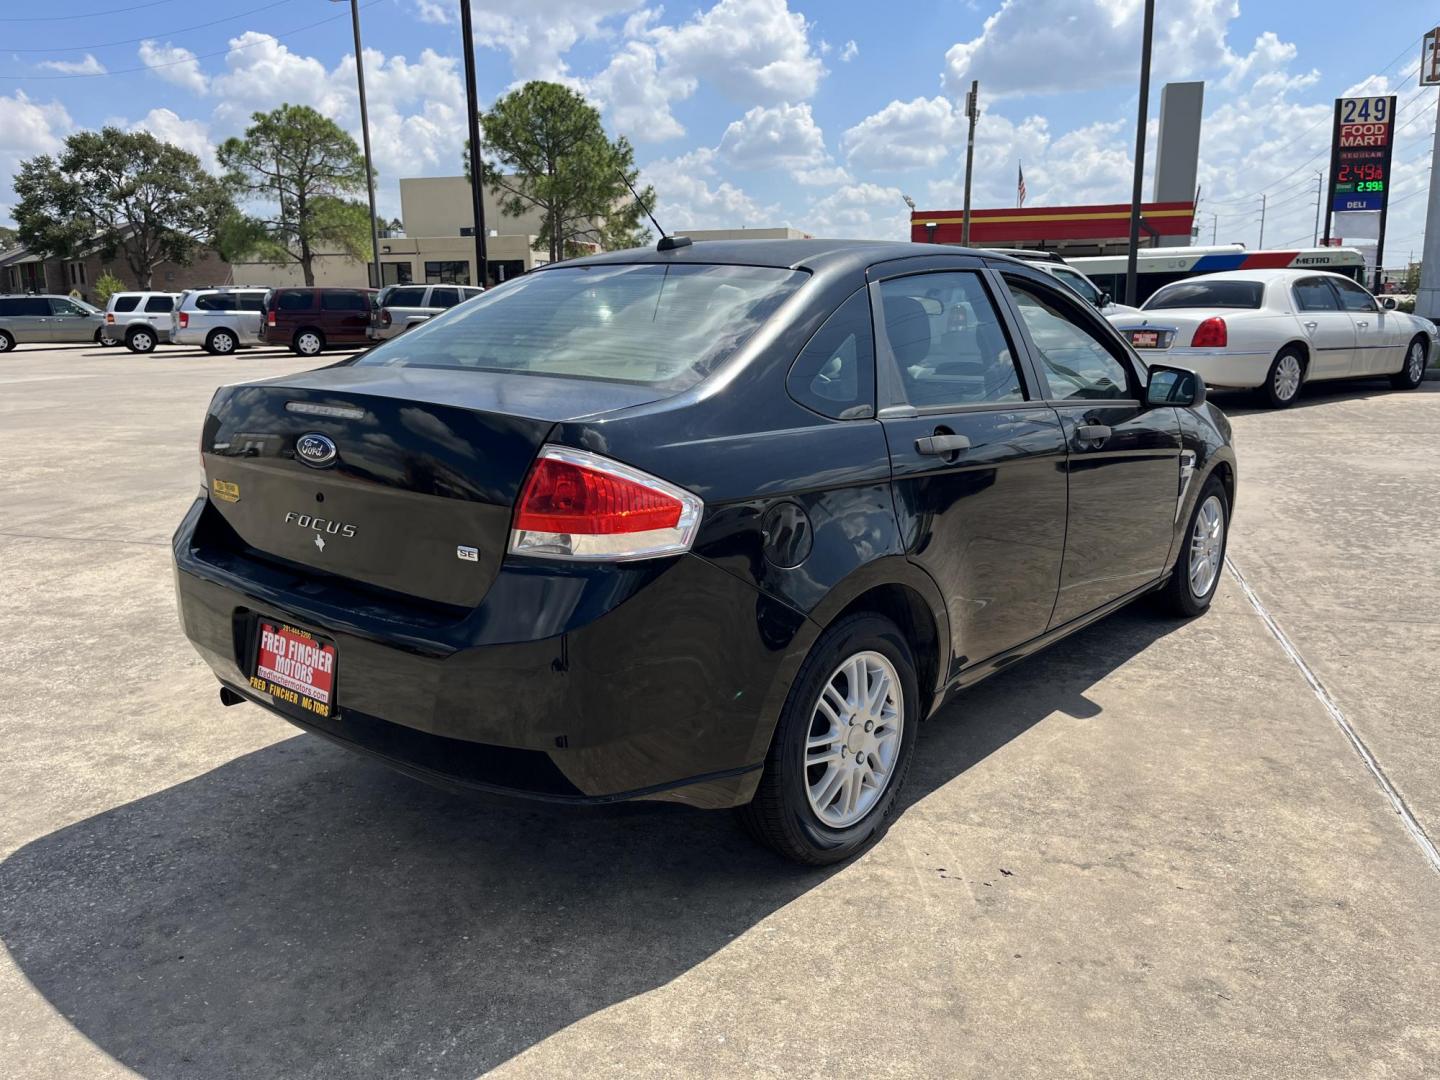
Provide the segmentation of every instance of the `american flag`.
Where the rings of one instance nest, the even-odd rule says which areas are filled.
[[[1023,166],[1018,166],[1017,193],[1017,207],[1023,207],[1026,198],[1027,190],[1023,172]]]

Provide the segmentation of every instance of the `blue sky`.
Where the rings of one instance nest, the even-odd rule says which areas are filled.
[[[905,236],[904,192],[928,209],[958,206],[965,131],[957,105],[970,78],[980,78],[984,114],[977,132],[976,206],[1013,204],[1017,160],[1024,159],[1030,205],[1126,200],[1130,185],[1141,0],[870,0],[703,0],[662,6],[629,0],[474,0],[482,103],[529,77],[568,81],[601,107],[608,127],[631,137],[667,228],[788,224],[826,235]],[[13,198],[8,181],[18,160],[56,149],[66,133],[107,123],[146,128],[213,161],[213,144],[242,129],[250,113],[287,101],[311,103],[359,134],[348,5],[313,0],[54,0],[42,5],[0,4],[0,220]],[[1403,0],[1365,7],[1327,0],[1158,0],[1151,128],[1163,81],[1200,78],[1207,82],[1201,161],[1203,235],[1217,213],[1219,239],[1258,243],[1260,193],[1269,197],[1266,246],[1308,242],[1314,215],[1313,171],[1324,166],[1332,99],[1349,92],[1396,92],[1401,103],[1387,264],[1420,247],[1436,93],[1414,84],[1420,36],[1438,15],[1432,4]],[[363,0],[362,16],[382,209],[398,213],[398,177],[455,174],[465,130],[457,0]]]

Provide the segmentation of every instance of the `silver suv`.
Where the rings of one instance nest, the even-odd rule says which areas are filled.
[[[71,342],[100,342],[103,323],[103,313],[98,309],[69,297],[50,295],[0,295],[0,353],[8,352],[21,343],[49,344]]]
[[[183,293],[171,317],[170,340],[175,343],[201,346],[214,355],[232,354],[237,348],[261,344],[260,332],[264,314],[264,302],[268,289],[259,287],[193,289]]]
[[[158,292],[123,292],[110,295],[107,303],[102,334],[102,343],[111,345],[123,342],[133,353],[149,353],[160,343],[170,341],[171,313],[176,306],[177,294]]]
[[[481,294],[482,288],[456,285],[390,285],[376,296],[366,336],[373,341],[387,340],[457,304]]]

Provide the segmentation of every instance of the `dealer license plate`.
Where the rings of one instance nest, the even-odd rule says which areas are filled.
[[[328,718],[334,710],[334,693],[337,653],[334,644],[318,639],[310,633],[282,623],[262,619],[258,622],[254,667],[248,680],[254,689],[270,694],[277,703],[292,710]]]
[[[1158,331],[1152,330],[1131,330],[1129,334],[1131,344],[1136,348],[1158,348],[1160,341],[1160,335]]]

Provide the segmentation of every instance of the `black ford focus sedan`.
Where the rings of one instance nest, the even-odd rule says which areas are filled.
[[[183,629],[219,678],[225,703],[253,702],[330,739],[447,786],[576,803],[654,798],[706,808],[735,807],[755,838],[804,863],[836,862],[876,839],[894,812],[922,720],[957,690],[1152,591],[1179,615],[1202,613],[1217,587],[1237,483],[1228,423],[1190,371],[1146,366],[1110,326],[1062,284],[1007,257],[928,245],[790,240],[674,244],[565,262],[510,282],[362,355],[318,370],[219,389],[208,410],[200,443],[206,483],[173,539]]]

